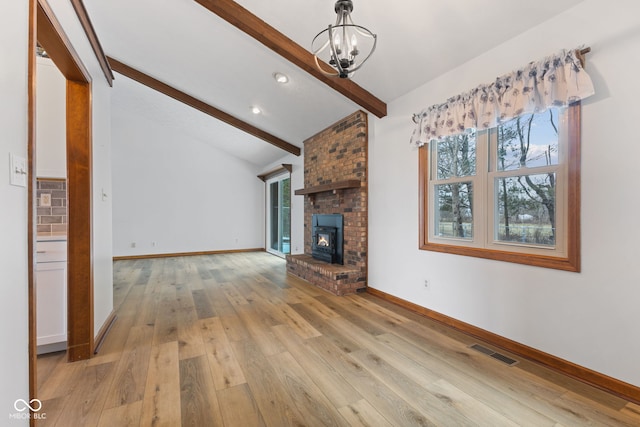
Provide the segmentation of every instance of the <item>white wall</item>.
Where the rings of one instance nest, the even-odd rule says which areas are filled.
[[[256,177],[260,172],[256,166],[227,154],[168,125],[131,110],[125,111],[114,106],[113,113],[114,255],[119,256],[264,248],[264,183]]]
[[[93,145],[92,149],[93,165],[93,239],[94,283],[94,334],[98,334],[113,309],[113,267],[112,214],[112,164],[111,113],[110,100],[112,89],[106,82],[101,71],[91,70],[94,77],[92,88],[93,104]]]
[[[27,251],[27,189],[9,185],[9,152],[27,158],[27,97],[28,33],[26,29],[28,21],[28,2],[1,2],[0,7],[0,51],[3,56],[0,71],[0,127],[2,134],[0,141],[0,215],[0,297],[4,307],[0,311],[0,340],[3,344],[3,350],[0,354],[1,381],[0,386],[0,423],[4,425],[28,425],[28,421],[10,421],[7,416],[16,412],[13,405],[17,398],[28,399],[28,328]]]
[[[389,117],[374,122],[375,134],[370,140],[369,286],[640,387],[640,341],[637,330],[640,319],[640,271],[637,267],[637,243],[640,239],[640,227],[636,227],[636,216],[640,209],[640,198],[636,196],[635,175],[640,157],[637,124],[640,113],[640,81],[637,77],[640,60],[640,4],[634,0],[603,1],[587,0],[575,7],[389,104]],[[560,49],[583,45],[593,47],[587,57],[587,70],[593,79],[597,94],[583,103],[582,141],[582,273],[573,273],[418,250],[418,151],[408,144],[413,129],[412,114],[455,95]],[[424,278],[432,282],[428,291],[422,285]]]
[[[66,178],[66,80],[51,59],[38,57],[36,76],[37,83],[36,96],[36,144],[37,160],[36,165],[38,178]]]

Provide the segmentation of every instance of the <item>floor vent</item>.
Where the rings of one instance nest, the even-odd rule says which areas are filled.
[[[478,344],[473,344],[468,347],[487,355],[504,363],[510,366],[513,366],[519,362],[511,358],[502,354],[496,352],[490,349]]]

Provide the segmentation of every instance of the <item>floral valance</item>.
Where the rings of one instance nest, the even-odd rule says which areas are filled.
[[[552,106],[564,106],[588,97],[594,94],[593,82],[584,70],[577,50],[564,50],[536,62],[532,62],[522,68],[497,78],[493,83],[478,86],[472,90],[449,99],[444,103],[432,106],[414,116],[415,128],[410,143],[420,146],[432,140],[474,129],[480,130],[497,126],[502,122],[526,113],[541,112]]]

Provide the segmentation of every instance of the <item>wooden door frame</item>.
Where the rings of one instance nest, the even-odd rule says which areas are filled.
[[[29,281],[29,382],[31,399],[37,397],[36,291],[35,286],[37,225],[35,220],[36,204],[36,108],[35,104],[36,90],[36,40],[40,43],[66,79],[66,134],[68,231],[67,235],[68,249],[67,355],[70,362],[91,358],[94,348],[92,210],[92,141],[91,78],[46,0],[30,0],[29,17],[28,124],[28,162],[31,173],[28,185],[28,215]]]

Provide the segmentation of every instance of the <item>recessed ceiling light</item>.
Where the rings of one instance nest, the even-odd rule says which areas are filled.
[[[251,109],[252,113],[257,115],[261,113],[261,109],[260,108],[256,106],[252,106]]]
[[[285,84],[288,83],[289,80],[288,76],[282,73],[278,72],[277,72],[273,74],[273,76],[276,81],[281,84]]]

